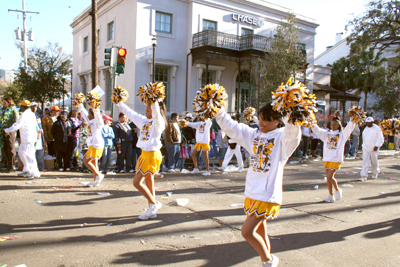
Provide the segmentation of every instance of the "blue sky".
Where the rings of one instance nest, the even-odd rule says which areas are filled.
[[[73,45],[72,30],[70,25],[75,17],[91,4],[91,0],[26,0],[26,10],[40,12],[40,14],[27,14],[27,29],[33,28],[35,39],[33,42],[28,42],[28,47],[35,45],[41,47],[46,45],[47,41],[55,42],[59,42],[67,53],[72,53]],[[310,0],[269,0],[269,2],[290,8],[296,13],[310,17],[315,19],[318,24],[315,46],[316,50],[315,55],[316,56],[324,51],[326,46],[333,45],[335,41],[335,34],[339,32],[344,32],[344,28],[348,20],[351,20],[353,14],[360,15],[365,9],[366,0],[338,0],[332,1]],[[22,9],[22,0],[0,0],[0,34],[1,38],[0,47],[0,68],[8,67],[11,68],[17,68],[21,59],[20,53],[15,46],[15,39],[14,30],[18,27],[22,28],[22,13],[8,12],[8,9]]]

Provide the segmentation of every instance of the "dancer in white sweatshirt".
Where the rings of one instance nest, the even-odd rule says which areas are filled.
[[[18,120],[14,123],[11,127],[4,130],[6,134],[20,130],[21,139],[21,143],[18,150],[18,154],[24,166],[24,167],[21,173],[18,173],[18,176],[25,176],[31,178],[40,177],[40,173],[37,166],[35,144],[37,140],[37,125],[36,118],[35,114],[31,111],[30,106],[30,101],[24,99],[21,104],[20,110],[22,113]]]
[[[361,177],[359,180],[363,181],[367,181],[368,175],[368,169],[371,164],[371,166],[373,175],[372,176],[373,180],[377,178],[380,171],[379,166],[378,160],[379,148],[383,145],[384,141],[382,131],[374,122],[373,117],[367,117],[365,121],[367,125],[364,130],[362,135],[363,145],[362,143],[363,153],[363,164],[362,169],[360,173]]]
[[[190,172],[194,174],[199,172],[197,160],[197,153],[201,151],[202,150],[203,151],[203,155],[206,165],[206,171],[202,175],[206,176],[211,174],[209,171],[209,158],[208,154],[210,149],[210,129],[212,125],[212,123],[211,119],[204,120],[202,117],[199,122],[190,122],[189,121],[188,126],[196,129],[196,143],[194,147],[193,148],[192,155],[192,159],[194,164],[194,168],[192,172]]]
[[[245,148],[251,155],[249,170],[246,176],[245,193],[246,197],[244,207],[247,216],[242,228],[242,235],[253,247],[259,254],[261,258],[263,266],[277,266],[279,261],[275,255],[271,254],[270,244],[267,232],[267,219],[273,219],[277,217],[282,201],[282,191],[283,169],[287,161],[299,144],[301,139],[301,132],[300,127],[283,121],[282,114],[273,110],[271,104],[267,104],[258,111],[260,129],[255,129],[241,123],[234,121],[222,108],[217,114],[216,119],[222,130],[234,141]]]
[[[347,125],[343,131],[342,127],[340,117],[333,117],[331,121],[331,130],[327,130],[321,129],[316,123],[312,129],[316,136],[324,142],[323,157],[324,165],[326,173],[329,195],[323,200],[326,202],[333,202],[342,198],[342,189],[339,188],[338,183],[334,176],[335,174],[340,168],[343,161],[344,153],[344,146],[347,140],[354,129],[356,125],[351,120]],[[336,194],[337,195],[333,196],[333,191],[332,187],[336,190]]]

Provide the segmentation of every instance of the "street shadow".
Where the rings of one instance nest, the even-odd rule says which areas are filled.
[[[168,249],[146,250],[125,253],[118,255],[119,259],[114,260],[112,264],[133,264],[135,263],[140,265],[149,266],[170,265],[187,262],[187,266],[201,266],[207,267],[224,266],[230,266],[242,263],[254,257],[258,257],[257,252],[252,248],[248,242],[242,240],[242,242],[208,245],[199,247],[195,247],[183,249]],[[193,262],[189,263],[189,261],[201,261],[202,263],[197,262],[193,265]]]
[[[375,196],[371,197],[360,198],[360,200],[369,200],[384,199],[390,197],[400,197],[400,191],[396,192],[390,193],[386,193]]]

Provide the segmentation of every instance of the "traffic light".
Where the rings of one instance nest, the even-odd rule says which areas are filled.
[[[122,74],[124,73],[125,65],[125,58],[127,53],[126,49],[122,48],[118,48],[117,60],[116,73]]]
[[[105,56],[104,65],[107,66],[114,67],[115,65],[115,58],[114,51],[116,51],[112,48],[105,48],[104,53],[105,51]]]

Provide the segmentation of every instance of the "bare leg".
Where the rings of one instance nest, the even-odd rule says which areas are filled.
[[[149,174],[147,175],[146,175],[145,179],[145,183],[150,192],[154,199],[155,199],[155,195],[154,180],[154,176],[150,174]],[[149,204],[150,206],[150,201]]]
[[[143,179],[144,181],[146,177],[140,172],[137,172],[133,180],[133,184],[135,188],[137,188],[140,193],[147,199],[150,204],[156,204],[156,201],[152,193],[153,190],[154,192],[154,187],[151,189],[152,191],[146,186],[143,185]]]
[[[85,157],[84,156],[83,162],[88,169],[93,173],[93,177],[95,181],[96,179],[96,177],[99,176],[100,172],[99,174],[97,163],[97,159],[93,159]]]
[[[206,165],[206,169],[209,173],[209,154],[208,156],[209,151],[205,150],[203,150],[203,154]]]
[[[264,220],[259,226],[257,230],[256,231],[263,239],[269,252],[271,252],[270,249],[270,243],[269,238],[267,234],[267,220]]]
[[[337,181],[334,176],[336,172],[336,170],[328,170],[326,171],[327,177],[327,182],[328,180],[331,184],[330,189],[329,187],[330,193],[332,196],[332,186],[337,192],[339,189]]]
[[[191,155],[192,153],[192,158],[195,170],[196,169],[198,169],[197,162],[197,156],[196,158],[198,151],[195,149],[194,148],[192,152]]]
[[[252,246],[258,253],[260,256],[262,261],[270,261],[272,258],[270,252],[270,247],[267,247],[265,240],[264,241],[265,236],[264,234],[264,238],[257,232],[257,230],[263,222],[265,219],[265,217],[257,218],[254,214],[250,216],[247,216],[245,221],[242,227],[242,235]]]

